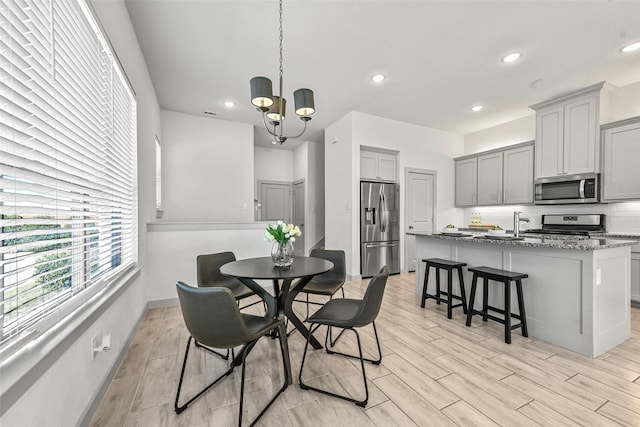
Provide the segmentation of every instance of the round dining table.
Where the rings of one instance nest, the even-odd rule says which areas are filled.
[[[226,276],[235,277],[264,299],[275,298],[276,305],[269,305],[267,314],[276,317],[280,317],[284,314],[294,326],[310,343],[316,350],[323,347],[311,334],[309,330],[293,311],[292,306],[295,297],[314,276],[329,271],[333,268],[333,263],[324,259],[312,257],[295,257],[291,266],[287,267],[276,267],[271,257],[259,257],[239,260],[225,264],[220,268],[220,272]],[[270,294],[259,284],[254,280],[271,280],[273,284],[273,295]],[[288,351],[288,346],[285,339],[286,350],[285,363],[288,373],[289,383],[292,383],[291,369]],[[241,355],[237,355],[235,363],[241,364]]]

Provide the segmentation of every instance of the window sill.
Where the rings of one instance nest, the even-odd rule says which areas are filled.
[[[134,265],[126,271],[110,285],[104,288],[54,326],[39,334],[35,335],[26,343],[3,350],[3,354],[0,360],[0,369],[2,380],[2,385],[0,393],[0,417],[38,380],[42,373],[47,371],[74,343],[130,284],[140,276],[141,267]]]

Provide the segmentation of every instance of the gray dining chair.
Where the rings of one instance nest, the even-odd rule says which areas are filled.
[[[225,276],[220,271],[220,266],[236,260],[235,254],[230,251],[217,253],[198,255],[196,260],[197,268],[197,284],[199,288],[212,287],[225,287],[231,290],[239,306],[240,301],[255,294],[253,291],[236,278]],[[221,357],[225,360],[229,358],[229,349],[225,353],[221,353],[209,348],[203,347],[205,349]],[[240,308],[243,309],[263,301],[259,300]],[[196,346],[202,347],[196,340]]]
[[[309,305],[324,305],[324,303],[313,302],[309,300],[309,294],[327,296],[331,299],[338,290],[342,290],[342,297],[344,298],[344,290],[343,286],[346,278],[346,269],[345,252],[341,250],[313,249],[310,253],[311,257],[321,258],[332,262],[334,265],[333,269],[325,273],[315,276],[300,292],[306,294],[306,301],[300,300],[295,300],[299,302],[306,302],[306,319],[309,319]]]
[[[382,359],[380,344],[375,324],[375,320],[379,313],[389,273],[388,267],[384,266],[370,281],[362,299],[333,299],[328,302],[308,319],[311,326],[309,337],[321,326],[327,326],[327,332],[325,338],[325,349],[327,353],[353,358],[360,360],[365,392],[365,398],[361,400],[322,389],[310,386],[303,382],[303,371],[309,344],[307,339],[299,373],[300,387],[305,390],[312,390],[352,402],[364,408],[367,404],[369,395],[364,360],[377,365]],[[356,356],[330,350],[328,346],[329,329],[335,327],[347,330],[352,330],[355,334],[358,346],[358,355]],[[360,328],[372,324],[378,351],[378,358],[374,360],[363,357],[362,348],[359,334],[356,328]]]
[[[219,253],[200,255],[197,256],[197,283],[198,287],[225,287],[231,290],[235,299],[239,301],[255,294],[253,291],[236,278],[225,276],[220,271],[221,266],[230,262],[237,261],[234,253],[229,251]],[[251,304],[241,308],[245,308],[254,304]]]
[[[286,355],[288,351],[283,320],[267,314],[263,317],[241,313],[234,295],[230,289],[223,287],[196,288],[179,281],[176,285],[181,309],[185,323],[190,335],[188,339],[174,405],[175,413],[180,414],[195,400],[232,373],[236,365],[242,364],[238,423],[241,427],[243,410],[245,377],[245,363],[248,354],[258,341],[262,337],[277,329],[283,363],[284,383],[251,424],[255,424],[277,398],[287,387],[289,383],[289,372],[286,365]],[[232,349],[237,346],[243,346],[240,351],[241,363],[233,359],[230,363],[229,369],[182,405],[178,405],[189,353],[190,346],[192,339],[208,347]],[[264,299],[268,305],[276,304],[274,299]]]

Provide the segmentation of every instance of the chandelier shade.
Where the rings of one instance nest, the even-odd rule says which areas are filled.
[[[263,111],[266,111],[269,107],[273,105],[274,101],[273,102],[272,84],[271,80],[265,77],[259,76],[260,77],[255,77],[250,80],[251,96],[251,103]]]
[[[268,119],[274,122],[280,122],[281,118],[280,114],[282,114],[282,121],[286,116],[286,99],[282,98],[278,96],[274,96],[272,105],[271,105],[266,114]],[[280,108],[280,103],[282,100],[282,108]]]
[[[315,111],[313,91],[304,87],[303,89],[299,89],[294,92],[295,113],[299,116],[303,117],[312,115]]]

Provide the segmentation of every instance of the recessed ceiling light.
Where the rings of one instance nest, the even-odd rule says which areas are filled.
[[[471,108],[472,111],[477,112],[481,111],[484,107],[483,105],[476,105]]]
[[[521,53],[519,53],[515,52],[517,53],[512,53],[507,55],[502,58],[502,62],[507,63],[511,63],[516,61],[522,56]]]
[[[227,108],[231,108],[235,106],[236,104],[232,101],[225,101],[224,104]]]
[[[372,81],[377,82],[375,83],[383,82],[381,81],[385,80],[385,76],[381,74],[377,74],[372,77]]]
[[[634,42],[632,43],[627,45],[620,49],[620,52],[624,53],[628,53],[633,52],[639,49],[640,49],[640,42]]]

